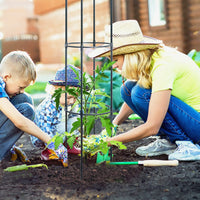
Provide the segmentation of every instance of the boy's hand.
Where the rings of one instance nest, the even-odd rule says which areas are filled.
[[[48,145],[48,149],[50,153],[48,156],[49,156],[48,159],[56,159],[61,160],[62,163],[64,167],[67,167],[68,165],[68,154],[67,150],[63,144],[60,144],[58,148],[56,150],[55,148],[55,144],[56,143],[52,142]]]

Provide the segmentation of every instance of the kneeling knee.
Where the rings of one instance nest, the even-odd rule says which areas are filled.
[[[23,104],[19,104],[17,107],[18,111],[26,117],[31,120],[33,120],[35,115],[34,107],[30,104],[28,103],[21,103]]]

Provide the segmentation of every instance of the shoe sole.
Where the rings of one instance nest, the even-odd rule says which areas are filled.
[[[193,158],[195,157],[191,158],[172,158],[168,157],[168,160],[173,160],[186,161],[195,161],[200,160],[200,156],[197,157]]]
[[[155,156],[164,155],[162,154],[167,155],[168,155],[174,152],[175,150],[174,148],[173,150],[169,150],[155,153],[156,152],[152,153],[148,153],[144,154],[145,153],[140,153],[136,151],[136,154],[140,156]]]

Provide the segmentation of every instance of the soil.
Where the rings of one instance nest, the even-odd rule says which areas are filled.
[[[29,168],[28,170],[12,172],[7,172],[3,171],[6,167],[23,164],[19,161],[12,162],[8,161],[3,161],[0,165],[0,200],[87,200],[93,200],[97,199],[106,200],[144,200],[148,199],[153,200],[183,200],[200,199],[200,161],[186,162],[179,162],[179,165],[175,167],[166,166],[156,167],[147,167],[136,165],[119,165],[111,166],[104,163],[97,165],[95,156],[83,163],[81,171],[80,156],[69,155],[69,167],[65,168],[57,161],[47,161],[45,162],[40,160],[40,150],[36,149],[32,146],[28,135],[24,133],[24,136],[18,141],[18,145],[23,145],[22,149],[26,152],[32,164],[44,163],[48,165],[48,169],[43,167],[39,168]],[[157,159],[168,160],[166,155],[154,157],[141,157],[136,155],[135,150],[138,146],[145,145],[156,139],[151,137],[135,142],[131,142],[127,144],[127,150],[119,150],[113,147],[113,161],[132,161],[152,159]],[[118,133],[128,130],[134,126],[138,126],[142,122],[139,120],[132,121],[127,119],[119,128]]]

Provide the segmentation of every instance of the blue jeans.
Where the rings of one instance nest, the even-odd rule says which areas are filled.
[[[11,148],[22,135],[24,132],[19,129],[14,125],[12,121],[10,121],[0,110],[0,161],[4,158]],[[20,94],[19,94],[11,98],[10,101],[20,113],[31,120],[33,120],[34,116],[33,102],[31,97],[24,93]]]
[[[200,144],[200,114],[194,109],[190,106],[179,99],[171,95],[169,106],[168,110],[165,117],[158,134],[157,135],[163,136],[170,140],[174,144],[176,140],[185,141],[190,141]],[[137,114],[142,118],[144,122],[147,120],[149,103],[151,95],[151,89],[146,89],[139,86],[137,82],[131,81],[126,81],[124,85],[122,85],[121,90],[121,95],[123,99],[133,111]]]

